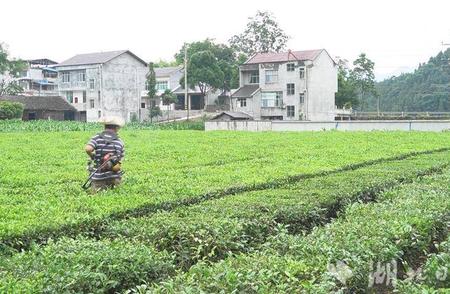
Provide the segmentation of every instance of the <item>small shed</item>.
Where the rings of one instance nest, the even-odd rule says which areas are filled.
[[[243,112],[233,112],[225,111],[217,115],[213,118],[213,120],[220,121],[224,121],[243,120],[253,120],[253,117]]]
[[[63,97],[59,96],[0,96],[0,101],[18,102],[24,104],[24,110],[22,119],[25,121],[30,120],[40,120],[44,119],[59,120],[59,121],[66,120],[76,120],[78,116],[76,108],[66,101]]]

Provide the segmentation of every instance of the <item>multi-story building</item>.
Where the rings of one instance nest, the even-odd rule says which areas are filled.
[[[101,116],[108,115],[114,115],[119,116],[128,121],[135,119],[142,120],[146,117],[146,106],[142,99],[141,94],[145,87],[146,74],[148,73],[147,63],[128,50],[120,50],[122,51],[103,52],[77,55],[59,64],[55,67],[58,72],[58,86],[60,95],[66,98],[79,112],[80,121],[97,121]]]
[[[278,120],[294,120],[325,121],[334,120],[335,102],[335,94],[337,90],[337,65],[325,49],[318,50],[298,51],[291,51],[283,53],[260,53],[253,56],[240,67],[240,88],[232,96],[232,110],[247,113],[257,120],[261,119]]]
[[[32,96],[49,96],[58,95],[57,70],[53,67],[58,63],[49,59],[36,59],[32,60],[27,60],[27,69],[21,73],[20,77],[17,79],[20,85],[23,89],[23,95]]]

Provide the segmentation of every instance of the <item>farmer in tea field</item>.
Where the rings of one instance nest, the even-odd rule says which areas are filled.
[[[104,131],[92,137],[85,147],[85,151],[94,162],[94,166],[89,164],[88,169],[90,173],[91,186],[94,193],[107,188],[112,188],[120,184],[122,175],[121,166],[121,161],[124,157],[125,151],[123,142],[118,135],[118,130],[124,125],[124,121],[119,117],[103,117],[100,121],[105,127]],[[90,187],[85,184],[84,188]]]

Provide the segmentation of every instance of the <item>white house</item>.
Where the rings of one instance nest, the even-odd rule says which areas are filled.
[[[23,88],[23,95],[32,96],[53,96],[58,95],[58,89],[57,72],[54,66],[58,63],[49,59],[44,58],[42,59],[26,60],[27,66],[26,70],[22,72],[18,78],[16,79]]]
[[[77,55],[59,64],[55,67],[58,72],[58,87],[60,95],[66,98],[79,112],[80,120],[85,121],[97,121],[102,115],[117,115],[128,121],[135,119],[143,120],[146,116],[146,105],[141,98],[141,93],[145,87],[146,74],[148,73],[147,63],[128,50],[120,50],[122,51],[103,52]]]
[[[173,67],[169,67],[155,68],[156,83],[157,95],[161,95],[166,89],[170,89],[172,93],[176,95],[177,99],[177,103],[170,105],[171,106],[162,105],[162,102],[159,102],[161,110],[185,110],[189,107],[190,110],[204,110],[207,105],[214,105],[220,91],[207,91],[205,98],[198,87],[188,89],[188,96],[189,104],[185,99],[185,92],[184,88],[180,83],[181,78],[184,76],[184,68],[181,66],[177,66]],[[143,97],[147,96],[147,92],[143,92]]]
[[[251,115],[254,119],[327,121],[334,120],[335,102],[335,94],[337,90],[337,65],[325,49],[320,50],[292,51],[281,53],[259,53],[248,59],[240,68],[240,88],[232,95],[231,110],[242,112]]]

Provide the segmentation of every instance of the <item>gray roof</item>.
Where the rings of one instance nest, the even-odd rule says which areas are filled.
[[[268,63],[281,62],[296,61],[313,60],[325,49],[318,49],[316,50],[292,51],[275,53],[277,52],[262,53],[258,53],[249,58],[244,64],[253,64]]]
[[[167,67],[155,68],[155,75],[157,78],[162,77],[168,77],[174,73],[181,70],[182,68],[181,66],[177,66],[175,67]]]
[[[243,112],[236,112],[224,111],[214,117],[213,119],[217,119],[225,115],[229,116],[235,119],[252,119],[252,116]]]
[[[253,94],[259,89],[259,85],[244,85],[244,86],[239,88],[237,91],[232,94],[232,98],[247,98],[252,97]]]
[[[5,101],[18,102],[24,104],[24,110],[45,110],[66,111],[77,111],[75,107],[74,107],[69,103],[63,97],[59,96],[0,96],[0,101]]]
[[[125,53],[128,53],[145,65],[147,65],[147,63],[128,50],[118,50],[120,51],[101,52],[84,54],[80,54],[76,55],[69,59],[62,62],[57,65],[58,67],[63,66],[85,65],[94,64],[103,64]]]

